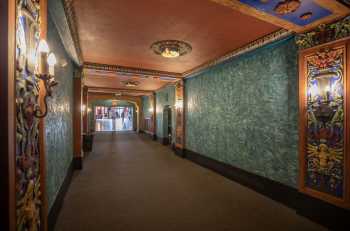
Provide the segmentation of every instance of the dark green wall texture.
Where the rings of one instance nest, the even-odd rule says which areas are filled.
[[[66,176],[73,157],[73,128],[72,124],[73,118],[73,81],[74,65],[65,51],[56,28],[49,16],[48,25],[48,36],[47,38],[49,46],[56,56],[58,61],[58,65],[56,65],[56,79],[60,84],[54,88],[53,97],[49,99],[48,104],[49,108],[49,112],[45,120],[45,144],[47,159],[47,181],[46,179],[49,207],[50,209]],[[65,67],[59,66],[64,62],[68,63]]]
[[[253,173],[293,187],[297,187],[298,161],[298,93],[297,50],[294,39],[292,37],[276,42],[212,68],[194,77],[187,79],[185,93],[187,98],[186,127],[186,148],[216,160],[226,163]]]
[[[149,118],[151,117],[153,113],[150,110],[150,109],[152,105],[150,101],[150,97],[148,96],[142,96],[142,109],[144,118]]]

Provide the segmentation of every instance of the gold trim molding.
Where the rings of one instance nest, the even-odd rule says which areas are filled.
[[[145,76],[170,77],[171,78],[181,78],[183,77],[181,73],[167,72],[148,69],[143,69],[139,68],[129,67],[114,65],[102,64],[86,62],[85,64],[84,62],[84,69],[99,71],[113,72],[121,74],[137,75],[140,76],[140,75]]]
[[[80,40],[79,36],[78,29],[76,21],[76,16],[73,4],[74,4],[74,0],[62,0],[63,5],[64,9],[67,19],[69,27],[73,40],[76,51],[78,58],[79,64],[82,65],[83,63],[83,58],[80,44]]]
[[[183,77],[188,78],[198,74],[203,71],[211,67],[215,66],[228,60],[238,56],[254,50],[273,42],[287,37],[293,34],[294,32],[283,29],[282,29],[275,32],[265,36],[250,43],[227,54],[218,58],[218,59],[213,60],[191,70],[184,73],[183,72]]]

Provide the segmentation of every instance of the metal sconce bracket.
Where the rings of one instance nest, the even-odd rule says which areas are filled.
[[[34,112],[34,116],[37,118],[45,118],[48,112],[48,108],[47,103],[48,97],[50,97],[52,96],[53,88],[54,87],[58,85],[58,84],[57,80],[56,82],[53,76],[49,75],[37,75],[38,78],[44,82],[45,90],[44,102],[45,108],[45,109],[44,113],[40,107],[40,105]]]

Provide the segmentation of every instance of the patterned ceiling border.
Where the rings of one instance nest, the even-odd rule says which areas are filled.
[[[147,90],[130,89],[118,88],[113,88],[99,87],[95,87],[87,86],[88,90],[88,92],[95,93],[136,93],[148,95],[149,94],[151,94],[155,91]]]
[[[305,33],[296,35],[296,42],[300,50],[309,48],[329,42],[337,40],[348,37],[350,36],[350,16],[331,24],[324,25],[324,24],[319,26],[319,27],[312,31]]]
[[[206,63],[202,65],[184,73],[183,72],[183,76],[186,78],[192,77],[199,74],[209,68],[212,67],[229,60],[233,58],[243,54],[254,50],[273,42],[287,37],[293,34],[294,34],[294,32],[283,29],[282,29],[275,32],[265,36],[250,43],[229,53],[214,60]]]
[[[71,32],[74,43],[74,44],[78,57],[79,64],[82,65],[83,63],[83,58],[81,49],[79,36],[78,29],[76,21],[76,16],[73,4],[74,4],[73,1],[75,0],[62,0],[63,5],[65,13],[67,18],[70,31]]]
[[[347,6],[348,7],[350,7],[350,0],[336,0],[339,2]]]
[[[135,75],[142,76],[157,76],[162,77],[179,78],[183,78],[182,74],[178,73],[161,71],[146,69],[137,68],[131,67],[127,67],[115,65],[100,64],[96,63],[91,63],[87,62],[85,63],[84,64],[84,69],[99,71],[113,72],[121,74]]]

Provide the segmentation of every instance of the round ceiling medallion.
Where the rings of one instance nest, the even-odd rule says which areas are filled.
[[[161,41],[157,41],[151,45],[151,49],[158,55],[160,55],[166,58],[174,58],[185,55],[191,52],[193,50],[192,49],[191,45],[185,42],[176,40],[165,40]]]

